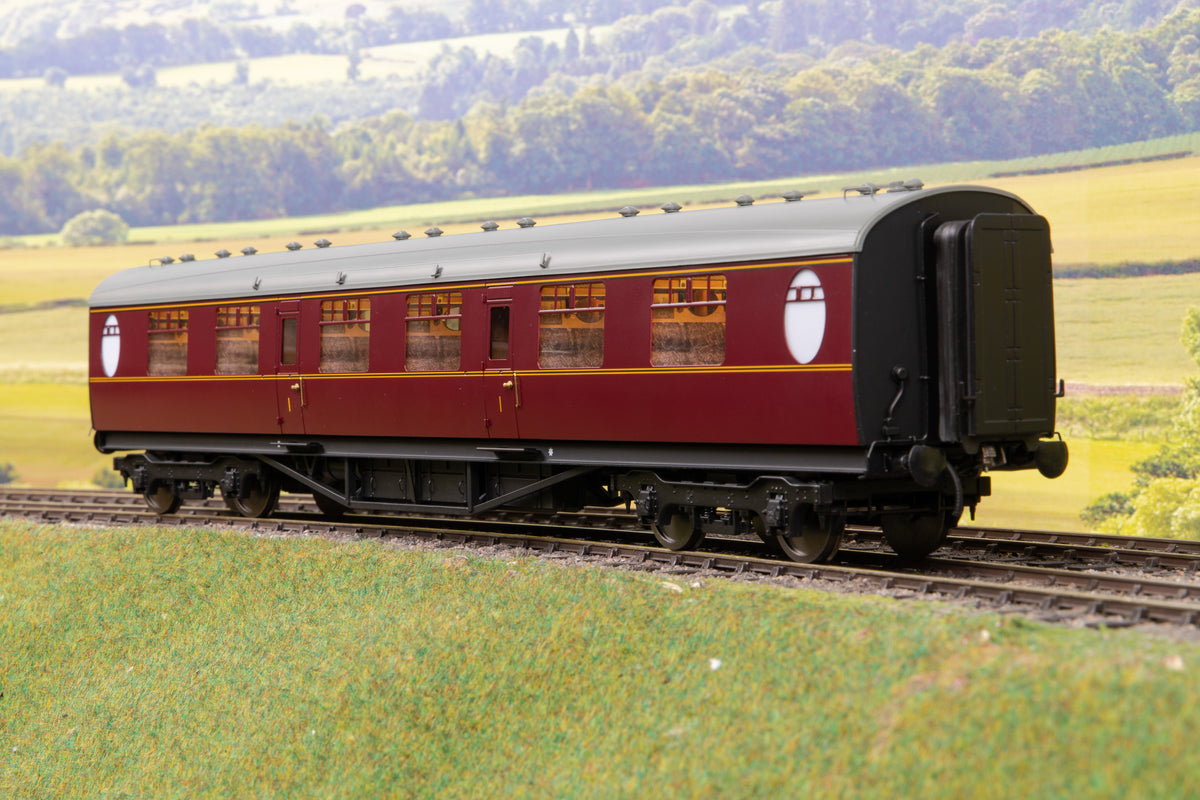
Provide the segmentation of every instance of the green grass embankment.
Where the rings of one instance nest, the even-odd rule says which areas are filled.
[[[543,562],[397,550],[374,543],[265,538],[189,530],[97,531],[0,521],[0,795],[15,797],[202,797],[633,797],[1185,797],[1200,791],[1191,751],[1200,730],[1200,686],[1192,675],[1200,647],[1130,633],[1045,628],[1021,619],[953,612],[934,604],[588,569],[565,569]]]

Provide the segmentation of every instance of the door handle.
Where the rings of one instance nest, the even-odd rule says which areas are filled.
[[[519,409],[521,406],[520,391],[516,376],[515,375],[510,379],[505,381],[501,384],[502,388],[514,392],[514,407]]]
[[[300,407],[303,408],[307,407],[303,380],[302,378],[290,386],[291,390],[299,393],[300,397]]]

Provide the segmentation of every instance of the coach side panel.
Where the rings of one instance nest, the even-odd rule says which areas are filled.
[[[840,257],[622,274],[541,276],[489,286],[439,286],[259,302],[227,302],[175,308],[95,309],[91,316],[91,389],[94,427],[101,431],[166,431],[273,435],[401,437],[805,445],[858,445],[852,375],[853,258]]]

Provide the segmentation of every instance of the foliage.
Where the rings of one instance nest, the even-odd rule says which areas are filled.
[[[446,47],[434,58],[416,90],[404,81],[361,78],[361,47],[390,40],[358,19],[335,40],[305,46],[346,55],[353,80],[327,83],[308,92],[247,81],[245,71],[222,83],[173,89],[156,85],[153,47],[132,48],[129,28],[116,38],[128,52],[127,87],[93,91],[47,88],[0,94],[0,119],[22,121],[0,127],[0,150],[21,157],[0,159],[0,234],[53,231],[84,208],[108,207],[135,225],[259,218],[474,196],[774,177],[960,159],[1003,159],[1166,136],[1200,129],[1200,9],[1158,17],[1159,3],[1139,5],[1157,25],[1127,32],[1078,23],[1092,5],[1047,12],[1027,31],[1026,14],[1008,15],[990,4],[967,4],[953,23],[919,29],[895,24],[923,11],[950,12],[940,0],[887,6],[860,0],[859,15],[824,0],[760,3],[722,13],[703,0],[622,18],[600,39],[587,29],[564,46],[525,36],[509,59]],[[496,29],[564,19],[550,4],[509,0],[503,23],[491,12],[461,24]],[[581,4],[581,20],[599,18],[640,4]],[[1046,19],[1074,25],[1078,31],[1049,30]],[[164,28],[153,35],[173,43],[175,34]],[[398,12],[396,31],[414,21]],[[248,107],[261,122],[245,126]]]
[[[170,23],[97,24],[87,12],[88,26],[71,25],[69,2],[58,3],[63,21],[47,10],[48,18],[11,37],[8,45],[0,49],[0,78],[38,76],[55,67],[75,76],[120,71],[132,62],[158,67],[302,53],[342,53],[351,37],[368,47],[509,31],[535,31],[564,26],[568,20],[583,26],[612,25],[615,50],[640,59],[674,50],[676,43],[689,37],[713,37],[745,43],[765,44],[778,51],[811,48],[831,49],[848,41],[866,41],[909,50],[923,43],[940,47],[952,42],[976,43],[984,39],[1031,37],[1051,28],[1088,31],[1104,27],[1133,31],[1173,10],[1175,0],[1127,0],[1118,6],[1105,0],[1065,3],[1026,0],[1011,10],[987,0],[839,0],[780,0],[745,4],[739,0],[692,0],[686,3],[667,0],[468,0],[457,15],[430,7],[410,8],[394,4],[378,17],[348,12],[343,26],[322,25],[292,18],[286,26],[243,21],[229,11],[237,4],[218,4],[212,14]]]
[[[1055,277],[1064,279],[1083,278],[1137,277],[1142,276],[1191,274],[1200,272],[1200,259],[1184,259],[1175,261],[1149,262],[1124,262],[1116,264],[1095,264],[1073,265],[1066,267],[1055,267],[1054,272]]]
[[[1163,440],[1169,432],[1181,406],[1181,398],[1170,394],[1150,394],[1144,395],[1128,394],[1071,396],[1069,392],[1067,397],[1057,403],[1056,423],[1058,431],[1066,438],[1085,438],[1102,441]]]
[[[102,489],[120,489],[124,488],[126,484],[125,480],[120,473],[110,468],[104,468],[97,471],[93,476],[91,480],[92,484]]]
[[[1156,454],[1133,465],[1132,469],[1137,477],[1132,492],[1125,503],[1099,501],[1088,508],[1094,520],[1103,520],[1100,529],[1134,535],[1145,535],[1175,538],[1200,539],[1200,378],[1190,378],[1170,440]],[[1195,362],[1200,366],[1200,309],[1191,308],[1183,321],[1181,340]]]
[[[0,465],[0,484],[6,484],[15,482],[18,478],[15,466],[10,462],[6,463]]]
[[[124,243],[128,239],[129,225],[118,215],[104,209],[97,209],[83,212],[71,218],[62,228],[61,235],[64,245],[73,246],[107,245]]]
[[[1133,509],[1130,503],[1130,495],[1125,492],[1111,492],[1102,496],[1086,506],[1080,514],[1080,519],[1089,527],[1094,528],[1113,517],[1122,516],[1127,516],[1133,513]]]

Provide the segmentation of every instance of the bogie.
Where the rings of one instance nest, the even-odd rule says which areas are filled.
[[[157,483],[143,493],[148,509],[159,516],[175,514],[181,506],[182,500],[170,483]]]
[[[837,552],[844,533],[846,521],[844,512],[819,513],[811,507],[800,506],[793,509],[786,529],[775,533],[774,541],[780,553],[790,560],[802,563],[818,563],[830,560]]]
[[[922,559],[942,545],[949,529],[945,512],[934,512],[925,511],[911,513],[890,514],[884,517],[881,525],[884,537],[889,545],[897,554],[906,559]]]
[[[698,523],[696,511],[673,506],[666,509],[652,527],[655,537],[661,545],[673,551],[690,550],[696,549],[704,539],[705,533]]]

